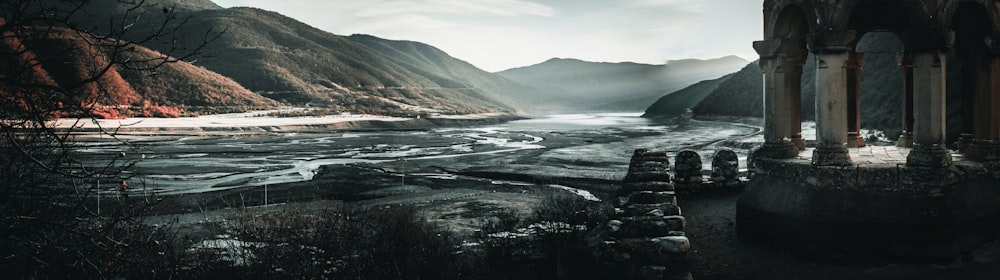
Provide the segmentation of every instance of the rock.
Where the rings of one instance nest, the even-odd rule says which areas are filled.
[[[670,203],[660,203],[656,204],[636,204],[626,205],[624,214],[630,216],[677,216],[681,215],[681,210],[676,204]]]
[[[690,249],[690,243],[688,238],[683,236],[666,236],[662,237],[653,238],[651,241],[657,244],[659,248],[667,252],[678,254],[687,253]]]
[[[674,191],[638,191],[632,193],[628,198],[626,204],[652,204],[667,203],[676,204],[676,197]]]
[[[594,256],[609,268],[609,275],[623,279],[690,279],[690,267],[686,252],[690,246],[684,232],[686,222],[677,203],[675,184],[671,182],[669,160],[665,152],[653,152],[647,149],[636,149],[631,159],[628,172],[617,194],[617,204],[615,218],[606,223],[604,241],[588,243]],[[702,181],[700,156],[691,151],[684,151],[678,155],[674,172],[675,176],[684,176],[683,182],[689,185],[693,182],[700,185]],[[727,168],[723,175],[730,175]]]
[[[668,236],[671,232],[684,230],[686,222],[682,216],[639,216],[635,217],[624,217],[621,219],[622,223],[619,231],[612,234],[613,236],[626,237],[645,237]]]
[[[674,182],[679,185],[689,186],[693,184],[702,184],[702,164],[700,155],[693,151],[685,150],[678,153],[675,158],[674,175]]]
[[[640,268],[639,273],[640,279],[657,280],[664,279],[664,275],[667,269],[666,267],[662,266],[644,266]]]
[[[652,172],[642,171],[637,172],[631,172],[627,174],[625,180],[624,178],[624,183],[645,182],[657,181],[660,182],[669,182],[670,178],[669,174],[665,171],[656,171]]]
[[[620,239],[611,245],[616,252],[627,253],[631,258],[631,262],[637,265],[659,265],[668,267],[668,270],[674,264],[686,262],[687,256],[686,252],[690,247],[686,237],[680,236],[666,236],[655,238],[636,238]],[[667,246],[670,248],[663,248]]]
[[[723,149],[718,151],[713,155],[711,179],[713,184],[718,187],[735,187],[739,185],[738,155],[731,150]]]
[[[618,232],[621,228],[622,224],[622,221],[618,220],[610,220],[607,225],[608,227],[609,232],[612,233]]]
[[[630,194],[631,192],[642,191],[672,191],[675,189],[673,184],[668,182],[656,181],[651,181],[647,182],[629,182],[623,183],[622,187],[618,192],[624,195]]]

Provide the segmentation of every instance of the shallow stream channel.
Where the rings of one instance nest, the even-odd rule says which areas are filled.
[[[556,115],[513,121],[499,125],[407,131],[356,131],[249,133],[203,132],[176,132],[161,134],[118,134],[125,143],[96,139],[86,142],[79,151],[96,166],[108,157],[121,156],[136,163],[128,172],[130,197],[144,196],[175,197],[161,212],[184,213],[235,204],[258,205],[321,200],[332,200],[367,207],[389,204],[424,204],[496,193],[568,192],[593,200],[609,197],[626,173],[633,150],[639,148],[666,151],[671,156],[684,149],[696,150],[708,169],[715,149],[730,148],[739,153],[743,169],[749,141],[758,139],[759,127],[736,122],[700,120],[684,118],[662,121],[641,118],[638,113]],[[103,197],[120,195],[114,177],[99,189]],[[499,195],[497,203],[518,203],[516,197]]]

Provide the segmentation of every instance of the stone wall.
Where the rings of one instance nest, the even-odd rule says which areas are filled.
[[[686,222],[677,203],[677,191],[682,189],[686,192],[714,189],[737,189],[743,184],[738,171],[738,157],[730,150],[721,150],[714,154],[711,175],[706,181],[700,155],[693,151],[682,151],[676,155],[672,181],[669,157],[665,152],[656,152],[645,149],[636,149],[634,153],[626,176],[617,194],[616,215],[607,225],[607,233],[603,243],[596,245],[594,249],[596,257],[606,266],[610,277],[622,279],[690,279],[690,263],[688,257],[691,245],[684,231]]]
[[[607,225],[607,237],[603,243],[597,246],[596,255],[608,267],[607,271],[621,279],[691,279],[687,254],[691,245],[684,232],[685,220],[677,203],[673,185],[670,180],[669,169],[669,160],[665,152],[653,152],[646,149],[636,149],[631,160],[629,170],[621,188],[617,194],[616,215]]]

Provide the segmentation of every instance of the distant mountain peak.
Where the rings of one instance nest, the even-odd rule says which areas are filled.
[[[538,64],[501,71],[499,74],[518,83],[543,89],[547,92],[566,97],[562,102],[572,103],[579,110],[626,111],[639,111],[644,110],[662,95],[682,88],[702,80],[715,79],[738,70],[746,64],[745,60],[734,57],[703,60],[697,59],[679,60],[664,64],[656,65],[631,62],[592,62],[571,58],[553,58]]]
[[[705,59],[701,59],[691,58],[685,59],[669,60],[665,63],[666,65],[683,63],[696,62],[715,62],[736,63],[745,64],[751,62],[743,58],[735,55],[729,55],[721,57]]]

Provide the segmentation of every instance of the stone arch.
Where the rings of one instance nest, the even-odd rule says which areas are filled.
[[[902,40],[905,34],[913,34],[916,26],[927,25],[926,9],[921,1],[896,0],[869,0],[867,1],[847,1],[841,2],[843,11],[835,22],[838,28],[853,31],[854,36],[847,45],[848,58],[846,65],[846,91],[847,147],[861,147],[866,145],[865,138],[861,135],[862,119],[861,97],[864,91],[862,84],[863,70],[867,60],[866,54],[869,50],[859,49],[859,43],[865,38],[870,38],[869,34],[873,32],[884,32],[893,34],[898,38]],[[904,111],[910,110],[906,102],[913,98],[904,96],[901,103]],[[904,92],[908,87],[905,79],[901,84],[901,88]],[[906,124],[901,130],[906,131],[910,130]],[[872,54],[878,57],[885,54]],[[894,50],[900,52],[904,50]]]
[[[992,0],[950,0],[947,4],[944,10],[941,22],[949,28],[947,29],[953,29],[956,18],[963,15],[958,12],[962,7],[969,8],[974,7],[984,12],[989,21],[988,23],[994,32],[992,35],[1000,35],[1000,16],[995,12],[989,12],[994,9],[1000,9],[1000,6],[994,5]],[[989,7],[995,7],[992,9]]]
[[[807,1],[798,0],[796,1],[765,1],[765,24],[764,35],[765,39],[778,38],[783,38],[785,34],[789,34],[790,28],[797,28],[796,32],[804,35],[812,32],[816,29],[822,15],[821,11],[815,8],[811,2]],[[780,8],[775,6],[780,4]]]
[[[794,51],[803,49],[803,45],[814,55],[817,62],[816,97],[817,140],[812,159],[815,166],[843,166],[852,164],[848,151],[849,135],[854,134],[853,140],[864,140],[858,133],[860,129],[860,68],[864,59],[854,51],[859,38],[867,32],[885,30],[901,35],[906,46],[905,56],[900,57],[903,72],[907,72],[903,85],[907,92],[913,91],[913,115],[913,149],[908,156],[907,164],[915,166],[950,166],[950,154],[945,148],[944,97],[947,37],[939,20],[947,1],[907,0],[843,0],[839,1],[772,0],[764,2],[765,28],[765,40],[754,42],[754,47],[761,56],[761,65],[764,75],[765,126],[764,131],[765,144],[757,153],[763,158],[788,158],[796,156],[799,151],[790,141],[793,127],[790,120],[792,108],[788,101],[800,87],[788,82],[801,76],[789,62],[789,58],[799,56]]]
[[[846,30],[855,30],[860,34],[879,29],[890,30],[898,32],[909,29],[930,29],[935,27],[932,20],[934,14],[931,8],[927,5],[925,0],[849,0],[840,2],[838,10],[842,11],[833,16],[829,27],[833,29]]]

